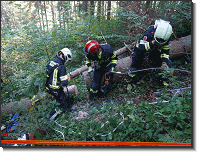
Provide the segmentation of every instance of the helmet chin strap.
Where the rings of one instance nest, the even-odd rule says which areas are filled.
[[[66,61],[66,60],[62,52],[59,56],[65,63]]]

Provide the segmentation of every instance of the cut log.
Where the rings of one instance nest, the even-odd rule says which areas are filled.
[[[28,113],[29,109],[33,106],[32,105],[31,99],[30,101],[28,98],[24,98],[26,99],[22,99],[21,101],[10,102],[4,105],[1,105],[1,114],[14,114],[19,111],[21,111],[25,113]]]
[[[11,102],[10,102],[4,105],[1,105],[1,114],[14,114],[19,111],[21,112],[28,113],[30,109],[32,106],[32,101],[28,99],[29,98],[26,98],[19,101]],[[76,86],[74,85],[70,85],[72,86],[68,86],[69,95],[70,94],[78,95],[76,94],[78,94],[78,90]],[[41,100],[42,99],[40,95],[37,95],[33,98],[36,100],[32,100],[35,101],[37,100],[35,99]],[[67,96],[67,90],[68,89],[64,88],[64,91]],[[46,95],[47,94],[43,94],[42,97]]]
[[[184,37],[183,37],[177,40],[175,40],[171,42],[170,59],[187,53],[191,53],[191,35],[188,36]],[[132,60],[130,57],[124,57],[126,58],[119,59],[116,66],[114,70],[116,71],[123,72],[121,73],[129,72],[129,70]],[[92,80],[90,79],[87,71],[83,72],[84,80],[88,91],[90,89],[92,82]],[[123,75],[118,74],[114,74],[113,77],[113,81],[121,81],[123,76]],[[146,65],[147,67],[145,68],[151,68]]]
[[[69,93],[69,94],[73,94],[77,95],[78,94],[78,90],[76,85],[70,85],[72,86],[67,86]],[[64,91],[67,96],[67,91],[66,87],[64,87]]]
[[[182,38],[176,39],[175,40],[171,42],[170,56],[171,60],[172,58],[180,56],[184,54],[191,53],[191,48],[192,50],[191,45],[191,35],[183,37]]]
[[[191,53],[191,35],[187,36],[186,36],[175,40],[171,42],[171,44],[170,57],[173,58],[179,56],[180,56],[187,53]],[[88,70],[88,67],[86,65],[70,73],[70,77],[73,78],[81,74],[85,75],[82,73]],[[128,51],[132,50],[133,47],[135,43],[134,41],[131,45],[128,45],[115,51],[114,53],[118,55],[120,55]]]
[[[88,70],[88,68],[86,64],[85,66],[81,67],[82,68],[77,69],[74,71],[70,73],[70,77],[71,79],[83,73],[83,72]],[[113,52],[117,55],[120,55],[132,49],[134,43],[131,44],[133,45],[129,45],[119,49]]]
[[[170,54],[170,58],[173,58],[187,53],[191,53],[191,35],[185,37],[183,37],[173,41],[172,40]],[[11,102],[5,105],[1,105],[1,112],[7,114],[13,114],[17,112],[22,109],[25,111],[29,112],[29,110],[32,106],[32,101],[27,98],[20,101]],[[88,68],[87,66],[84,66],[70,73],[70,77],[73,78],[79,75],[79,74],[83,74],[87,89],[89,90],[90,87],[92,83],[92,81],[89,77],[87,72]],[[126,58],[119,59],[115,68],[115,71],[123,72],[128,72],[132,61],[133,60],[129,57],[124,57]],[[120,55],[132,49],[133,45],[129,45],[115,51],[115,54]],[[68,87],[69,93],[77,95],[78,91],[76,86],[73,85],[73,86]],[[115,74],[113,78],[113,81],[119,81],[122,79],[122,75]],[[67,94],[67,92],[64,88],[65,93]]]
[[[117,62],[117,64],[114,70],[115,71],[124,72],[122,73],[128,72],[132,61],[133,60],[129,57],[124,57],[126,58],[119,59]],[[83,72],[84,79],[87,89],[88,90],[89,90],[93,81],[92,78],[91,80],[88,74],[88,71],[84,71],[86,72]],[[122,75],[116,74],[114,75],[113,76],[113,81],[120,81],[122,79]]]
[[[88,69],[87,65],[86,65],[82,67],[78,69],[77,69],[69,74],[71,79],[83,73],[83,72],[88,70]]]

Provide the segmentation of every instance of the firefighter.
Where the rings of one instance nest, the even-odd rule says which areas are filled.
[[[169,22],[161,19],[155,21],[155,25],[151,26],[146,30],[144,34],[138,41],[134,48],[134,51],[132,55],[132,62],[130,68],[130,72],[138,70],[141,68],[146,51],[149,51],[149,59],[152,61],[151,66],[154,67],[167,67],[165,68],[171,67],[172,62],[169,58],[170,44],[171,43],[170,38],[172,34],[172,27]],[[127,78],[128,83],[129,83],[127,87],[127,91],[132,90],[135,85],[137,82],[138,78],[136,73],[128,73]],[[159,85],[164,85],[169,87],[173,87],[171,85],[167,84],[165,80],[164,79],[160,79],[161,84]]]
[[[56,58],[51,60],[47,65],[46,67],[47,67],[46,73],[47,75],[46,85],[46,89],[49,94],[53,95],[56,100],[56,101],[60,103],[60,105],[53,110],[49,115],[49,120],[55,119],[57,116],[67,109],[70,105],[69,101],[64,92],[64,87],[67,87],[69,79],[69,74],[68,76],[66,70],[65,65],[64,67],[65,62],[70,61],[72,57],[72,52],[67,48],[61,49],[63,50],[58,51]]]
[[[90,103],[92,104],[96,95],[100,96],[100,97],[104,95],[104,93],[105,89],[108,90],[111,88],[112,84],[111,83],[112,75],[111,71],[112,72],[117,64],[117,57],[115,53],[114,55],[114,51],[112,47],[108,44],[99,44],[99,42],[94,40],[89,40],[91,41],[88,41],[83,49],[83,51],[85,54],[85,58],[86,64],[88,67],[88,73],[91,79],[93,79],[93,82],[89,91],[89,93]],[[102,78],[106,73],[107,78],[107,80],[110,76],[109,85],[105,86],[106,88],[102,88],[101,86],[101,82]],[[91,62],[92,61],[94,62],[94,66],[92,69]],[[93,72],[93,76],[92,78],[92,74]]]

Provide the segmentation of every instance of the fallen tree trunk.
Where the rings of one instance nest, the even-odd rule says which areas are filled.
[[[83,73],[83,72],[88,70],[88,69],[87,65],[86,65],[82,67],[78,69],[77,69],[74,71],[70,73],[70,77],[71,79]],[[130,45],[126,46],[115,51],[114,52],[116,55],[120,55],[132,49],[133,45]],[[132,44],[134,44],[133,42]]]
[[[192,50],[191,45],[191,35],[183,37],[182,38],[176,39],[175,40],[171,42],[170,56],[171,60],[172,58],[180,56],[184,54],[191,53],[191,48]]]
[[[172,41],[171,44],[170,55],[170,59],[187,53],[191,53],[191,35],[185,37],[183,37],[179,39]],[[129,70],[132,60],[130,57],[130,56],[118,60],[117,65],[114,70],[116,71],[123,72],[121,73],[129,72]],[[92,80],[90,79],[87,71],[85,71],[83,72],[84,80],[88,91],[90,89],[92,82]],[[123,75],[118,74],[114,74],[113,77],[113,81],[121,81],[123,76]],[[144,64],[144,65],[146,68],[150,68],[148,64]]]
[[[117,64],[114,70],[115,71],[124,72],[122,73],[127,72],[128,72],[131,64],[132,59],[129,57],[124,57],[126,58],[119,59],[117,62]],[[86,72],[83,72],[84,79],[86,86],[87,90],[89,90],[93,81],[92,78],[91,80],[88,74],[88,71],[84,71]],[[122,75],[116,74],[114,75],[113,76],[113,81],[120,81],[122,77]],[[93,75],[92,76],[93,78]]]
[[[191,35],[188,36],[184,37],[183,37],[179,39],[172,41],[171,46],[170,54],[170,58],[173,58],[187,53],[191,53]],[[13,114],[22,109],[27,110],[28,113],[29,111],[29,110],[32,106],[32,101],[27,98],[20,101],[11,102],[5,105],[1,105],[1,112],[7,114]],[[71,78],[73,78],[79,75],[79,74],[83,74],[87,89],[89,90],[90,87],[92,83],[92,81],[89,77],[87,72],[88,68],[87,66],[84,66],[70,73]],[[125,73],[123,72],[128,72],[132,61],[133,60],[129,57],[124,57],[126,58],[119,59],[115,68],[115,71],[119,71]],[[132,49],[133,45],[129,45],[115,51],[116,55],[120,55]],[[76,86],[73,85],[68,87],[69,93],[77,95],[78,91]],[[115,74],[113,78],[113,81],[119,81],[122,79],[122,75]],[[65,93],[67,93],[67,90],[64,89]]]
[[[170,54],[171,58],[172,58],[182,55],[186,53],[191,53],[191,35],[187,36],[177,39],[173,41],[172,40]],[[134,41],[132,44],[127,46],[126,44],[126,46],[115,51],[115,54],[120,55],[128,51],[131,51],[135,43]],[[88,68],[86,65],[70,73],[70,77],[73,78],[79,75],[88,70]]]
[[[42,95],[43,96],[37,95],[35,96],[33,101],[32,101],[27,98],[20,100],[21,101],[10,102],[4,105],[1,105],[1,114],[15,114],[15,113],[20,111],[21,112],[27,113],[29,112],[31,107],[32,107],[32,103],[34,100],[35,102],[37,98],[38,100],[37,102],[43,98],[46,94],[46,93]],[[76,95],[78,94],[78,90],[76,86],[74,85],[72,85],[67,87],[68,88],[69,94],[73,94]],[[65,88],[64,87],[64,91],[67,96],[67,89]]]

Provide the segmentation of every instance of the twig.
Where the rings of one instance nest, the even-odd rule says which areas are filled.
[[[101,31],[102,36],[106,43],[107,44],[108,44],[104,36],[103,37],[103,33]]]
[[[131,50],[130,49],[126,43],[124,41],[124,44],[129,51],[132,52],[134,51]]]
[[[119,123],[115,129],[112,131],[115,132],[119,125],[121,125],[124,121],[124,117],[122,112],[120,112],[119,115],[121,115],[123,119],[123,121]],[[101,135],[98,133],[95,135],[106,136],[111,134],[111,132],[107,134],[103,134]],[[100,129],[104,127],[104,125],[109,123],[109,121],[106,121],[106,123],[100,126],[102,127]],[[117,114],[114,114],[115,117],[118,113],[115,113]]]

